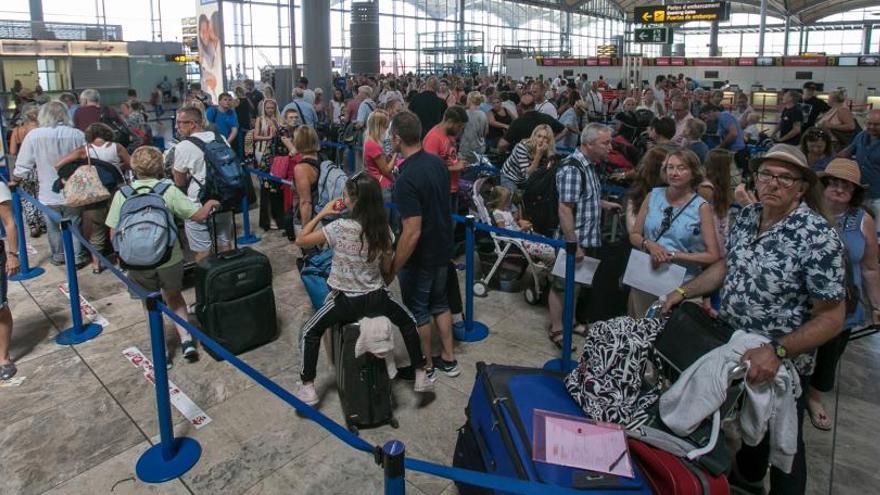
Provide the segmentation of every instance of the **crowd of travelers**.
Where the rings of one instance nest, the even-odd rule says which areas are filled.
[[[766,127],[743,91],[725,103],[723,91],[701,89],[696,81],[681,74],[658,77],[652,85],[636,91],[612,91],[604,77],[591,82],[587,77],[513,80],[504,76],[356,76],[336,78],[330,96],[301,78],[282,109],[270,87],[247,80],[215,102],[195,83],[175,113],[178,142],[164,154],[144,140],[151,134],[144,109],[135,94],[114,111],[93,88],[49,102],[24,104],[8,145],[14,160],[9,185],[23,188],[83,232],[93,246],[111,256],[124,194],[113,189],[111,197],[79,209],[67,205],[61,191],[73,165],[96,160],[107,163],[133,188],[157,189],[174,216],[182,220],[187,244],[197,260],[233,247],[233,214],[227,211],[206,222],[217,203],[200,195],[207,168],[203,143],[224,142],[254,168],[294,184],[288,188],[266,178],[258,181],[259,225],[267,231],[283,228],[303,251],[324,244],[333,249],[328,298],[303,327],[300,398],[312,406],[320,401],[314,383],[321,336],[328,327],[353,316],[386,316],[400,329],[415,372],[415,391],[430,392],[439,372],[453,378],[462,372],[454,354],[453,329],[462,324],[452,214],[468,210],[458,176],[489,154],[500,172],[488,200],[496,226],[529,232],[536,226],[522,202],[537,175],[553,172],[555,231],[542,233],[577,243],[576,260],[601,257],[604,217],[620,217],[632,249],[647,253],[654,268],[672,264],[685,268],[685,282],[661,299],[665,312],[690,299],[734,328],[765,337],[767,343],[743,353],[750,364],[747,380],[756,386],[772,381],[782,363],[793,363],[805,390],[798,400],[797,450],[790,472],[771,469],[773,493],[803,493],[807,475],[802,421],[805,413],[816,428],[830,430],[833,421],[821,398],[833,387],[835,369],[850,331],[880,318],[880,273],[875,216],[880,212],[880,109],[868,112],[864,131],[838,90],[823,102],[814,83],[784,93],[778,124]],[[357,149],[358,172],[347,179],[343,197],[317,208],[316,187],[327,155],[320,140],[349,140]],[[8,352],[13,320],[6,299],[6,277],[17,271],[17,246],[6,186],[0,184],[0,216],[7,231],[0,317],[0,380],[16,374]],[[129,270],[129,277],[148,291],[161,291],[167,305],[184,318],[188,309],[182,295],[185,257],[177,246],[167,261],[153,269]],[[754,489],[765,476],[771,451],[767,437],[758,446],[744,446],[737,455],[737,483]],[[48,233],[52,264],[65,264],[59,224],[24,202],[25,220],[32,238]],[[547,337],[562,347],[564,280],[552,275],[549,286]],[[626,305],[630,317],[642,317],[658,297],[633,287]],[[100,263],[74,242],[76,264],[101,272]],[[185,329],[178,327],[182,354],[197,359],[197,346]],[[556,253],[534,244],[529,251],[550,264]],[[626,188],[624,197],[609,197],[603,188],[610,183]],[[432,353],[432,327],[440,334],[441,352]],[[399,281],[401,301],[388,289],[393,280]]]

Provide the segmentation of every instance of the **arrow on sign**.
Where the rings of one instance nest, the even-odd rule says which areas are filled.
[[[639,31],[637,37],[639,41],[647,41],[651,36],[649,31],[645,30],[646,31]]]
[[[648,22],[652,20],[653,19],[653,15],[649,12],[644,12],[642,16],[642,21],[644,22]]]

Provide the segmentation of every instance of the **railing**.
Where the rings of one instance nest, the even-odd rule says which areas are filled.
[[[23,198],[61,226],[66,266],[73,326],[60,334],[56,340],[59,345],[77,344],[97,337],[101,332],[101,326],[94,323],[84,324],[81,314],[74,247],[74,238],[135,295],[146,302],[151,341],[158,424],[160,441],[141,455],[136,464],[136,474],[143,482],[156,483],[169,481],[189,471],[201,457],[201,446],[195,439],[174,436],[171,414],[164,333],[163,314],[195,336],[206,347],[274,395],[354,449],[371,455],[383,470],[386,494],[405,494],[405,470],[409,469],[455,481],[510,493],[546,495],[579,495],[582,491],[457,468],[406,457],[404,444],[394,439],[381,446],[370,444],[298,398],[227,350],[165,305],[159,293],[149,293],[131,280],[73,227],[72,222],[22,190],[12,188],[16,227],[20,236],[19,249],[22,267],[34,277],[40,275],[28,265],[24,220],[19,202]],[[477,230],[549,245],[566,249],[564,327],[564,340],[561,359],[547,362],[546,369],[570,370],[573,364],[570,358],[574,304],[575,243],[556,240],[530,234],[503,229],[476,222],[473,216],[455,216],[454,220],[466,224],[466,289],[465,332],[456,336],[461,340],[470,341],[480,340],[488,334],[488,327],[474,320],[473,293],[475,234]],[[253,169],[246,169],[251,174],[292,188],[293,183]],[[251,236],[247,196],[242,201],[244,237]]]
[[[117,41],[123,41],[122,25],[85,24],[14,20],[0,20],[0,39],[27,39],[50,40]]]

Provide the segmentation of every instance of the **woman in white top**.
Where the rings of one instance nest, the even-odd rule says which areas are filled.
[[[393,235],[389,227],[381,190],[377,180],[362,171],[349,178],[345,186],[343,198],[329,202],[316,216],[306,223],[296,241],[297,247],[306,248],[326,243],[333,250],[331,270],[327,282],[331,291],[323,304],[302,328],[300,342],[302,359],[301,376],[302,385],[296,394],[301,401],[314,406],[320,401],[314,386],[321,338],[326,329],[344,321],[358,321],[364,317],[386,316],[400,330],[413,367],[416,369],[415,392],[429,392],[433,390],[433,382],[425,370],[426,360],[422,352],[415,319],[405,307],[393,297],[386,283],[394,278],[390,272],[393,259]],[[329,215],[338,215],[345,209],[349,214],[317,229],[323,218]]]
[[[87,127],[85,133],[86,145],[74,150],[60,160],[55,165],[56,170],[60,170],[62,166],[78,161],[82,162],[90,158],[99,160],[113,165],[120,172],[120,176],[124,177],[130,168],[130,156],[125,147],[118,143],[113,142],[113,130],[104,123],[94,123]],[[108,200],[82,207],[81,216],[83,233],[92,245],[104,254],[108,254],[113,250],[110,246],[107,228],[105,223],[109,205]],[[103,267],[96,256],[92,255],[93,274],[99,274],[103,271]],[[112,190],[111,195],[116,191]]]
[[[345,101],[344,93],[336,87],[333,92],[333,96],[331,100],[332,113],[331,117],[332,119],[331,123],[337,125],[341,125],[344,113]]]

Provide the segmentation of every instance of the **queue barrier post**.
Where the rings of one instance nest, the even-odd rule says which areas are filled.
[[[565,250],[566,254],[565,267],[564,304],[563,311],[563,338],[561,355],[561,359],[553,359],[544,364],[544,369],[568,372],[574,368],[575,364],[571,359],[571,350],[574,314],[575,290],[575,282],[574,278],[575,266],[575,256],[577,249],[577,244],[573,241],[566,241]]]
[[[18,192],[17,186],[10,187],[12,195],[12,207],[16,228],[18,244],[18,254],[20,262],[20,269],[18,273],[9,278],[13,281],[22,281],[32,279],[41,275],[46,271],[40,267],[30,267],[29,263],[27,247],[27,240],[25,232],[23,213],[21,203],[21,198]]]
[[[163,316],[158,306],[160,295],[155,293],[148,295],[146,302],[151,340],[153,367],[153,381],[155,386],[160,443],[149,448],[138,459],[135,470],[138,478],[146,483],[161,483],[178,477],[190,470],[198,461],[201,455],[201,445],[194,439],[186,437],[175,438],[171,417],[170,400]]]
[[[77,274],[76,257],[71,230],[73,227],[69,218],[62,218],[60,222],[67,275],[70,306],[72,322],[72,327],[60,332],[55,340],[58,345],[71,345],[83,343],[96,337],[102,332],[103,328],[100,324],[94,323],[83,324]]]
[[[348,171],[349,175],[353,175],[355,171],[356,164],[355,157],[355,145],[349,145],[348,148],[349,154],[348,152],[347,163]]]
[[[474,320],[474,292],[473,288],[474,282],[474,275],[475,229],[475,218],[472,214],[465,217],[465,309],[463,330],[454,329],[454,336],[456,340],[464,342],[476,342],[484,340],[488,336],[489,330],[485,324]]]
[[[242,221],[243,229],[243,235],[237,238],[237,245],[247,245],[254,244],[260,241],[262,239],[251,232],[251,228],[249,214],[250,208],[248,196],[246,192],[242,197],[241,202]],[[247,176],[247,180],[251,180],[249,173]]]
[[[397,440],[392,440],[385,443],[382,449],[381,458],[384,471],[384,495],[405,495],[405,447],[403,443]]]

